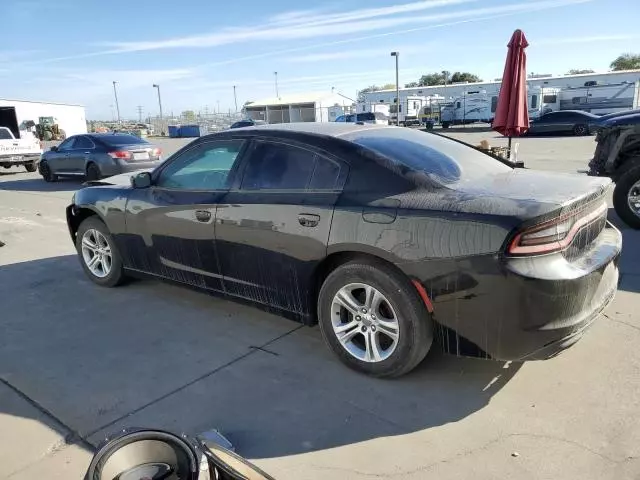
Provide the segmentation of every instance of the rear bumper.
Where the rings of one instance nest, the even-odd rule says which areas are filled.
[[[22,165],[27,163],[36,162],[40,161],[40,154],[21,154],[17,155],[0,155],[0,165]]]
[[[152,169],[156,167],[162,163],[162,159],[157,161],[151,161],[131,162],[119,161],[110,165],[106,166],[101,166],[101,172],[103,176],[110,176],[117,175],[123,173],[127,173],[134,172],[138,170],[148,169]]]
[[[444,328],[443,332],[456,335],[473,343],[492,358],[500,360],[529,360],[549,358],[576,343],[614,297],[619,275],[617,266],[622,244],[620,231],[609,224],[596,241],[590,251],[577,261],[567,261],[562,254],[516,259],[499,259],[496,255],[475,257],[454,261],[456,270],[436,279],[420,278],[433,303],[435,320]],[[458,346],[464,343],[459,338],[453,342],[443,333],[440,339],[449,353],[464,354]],[[414,265],[408,269],[406,264],[401,266],[410,276],[420,275]]]

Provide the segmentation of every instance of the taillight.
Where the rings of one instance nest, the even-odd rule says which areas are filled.
[[[131,159],[132,155],[131,152],[127,151],[123,151],[119,150],[120,151],[116,151],[110,152],[108,154],[109,156],[115,159],[122,159],[127,160]]]
[[[161,153],[162,155],[162,150],[159,148],[154,148],[151,153],[152,156],[156,157],[160,157]]]
[[[607,205],[603,203],[600,207],[585,215],[580,216],[584,211],[563,217],[528,228],[518,233],[510,243],[506,253],[513,255],[532,255],[550,253],[562,250],[569,246],[578,232],[584,227],[592,223],[597,220],[602,216],[606,214]]]

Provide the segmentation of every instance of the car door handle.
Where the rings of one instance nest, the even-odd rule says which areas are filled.
[[[313,227],[317,226],[320,220],[320,216],[319,215],[311,214],[299,214],[298,219],[299,222],[301,226],[309,227]]]
[[[211,218],[211,212],[207,210],[197,210],[196,209],[195,214],[196,219],[200,222],[208,222]]]

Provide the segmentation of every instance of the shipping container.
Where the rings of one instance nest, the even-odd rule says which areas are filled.
[[[180,126],[178,125],[169,125],[168,128],[168,134],[170,138],[179,138],[180,136]]]
[[[196,124],[192,124],[190,125],[180,125],[180,131],[179,135],[183,138],[201,137],[200,126]]]

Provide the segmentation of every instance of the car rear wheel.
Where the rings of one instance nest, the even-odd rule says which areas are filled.
[[[613,200],[614,208],[619,217],[630,227],[634,229],[640,229],[640,163],[628,169],[618,177],[613,194]]]
[[[104,223],[97,217],[93,216],[86,219],[80,224],[76,237],[76,247],[82,267],[89,278],[95,283],[102,286],[111,287],[121,284],[125,277],[123,269],[122,260],[108,229]]]
[[[28,162],[30,163],[26,163],[24,166],[27,172],[36,172],[37,170],[37,166],[35,162]]]
[[[433,339],[433,324],[430,315],[411,282],[404,275],[382,262],[366,260],[355,260],[339,267],[328,275],[322,286],[318,301],[318,316],[320,328],[325,342],[343,363],[356,370],[377,377],[398,377],[410,371],[422,361],[430,349]]]
[[[588,129],[587,125],[579,124],[574,126],[573,131],[574,135],[579,136],[583,136],[588,134]]]
[[[47,161],[44,160],[39,163],[39,171],[41,175],[46,182],[55,182],[59,179],[57,175],[53,173]]]
[[[87,166],[86,175],[86,180],[89,181],[95,181],[100,180],[101,177],[102,179],[101,173],[99,168],[96,164],[92,163],[91,163]]]

